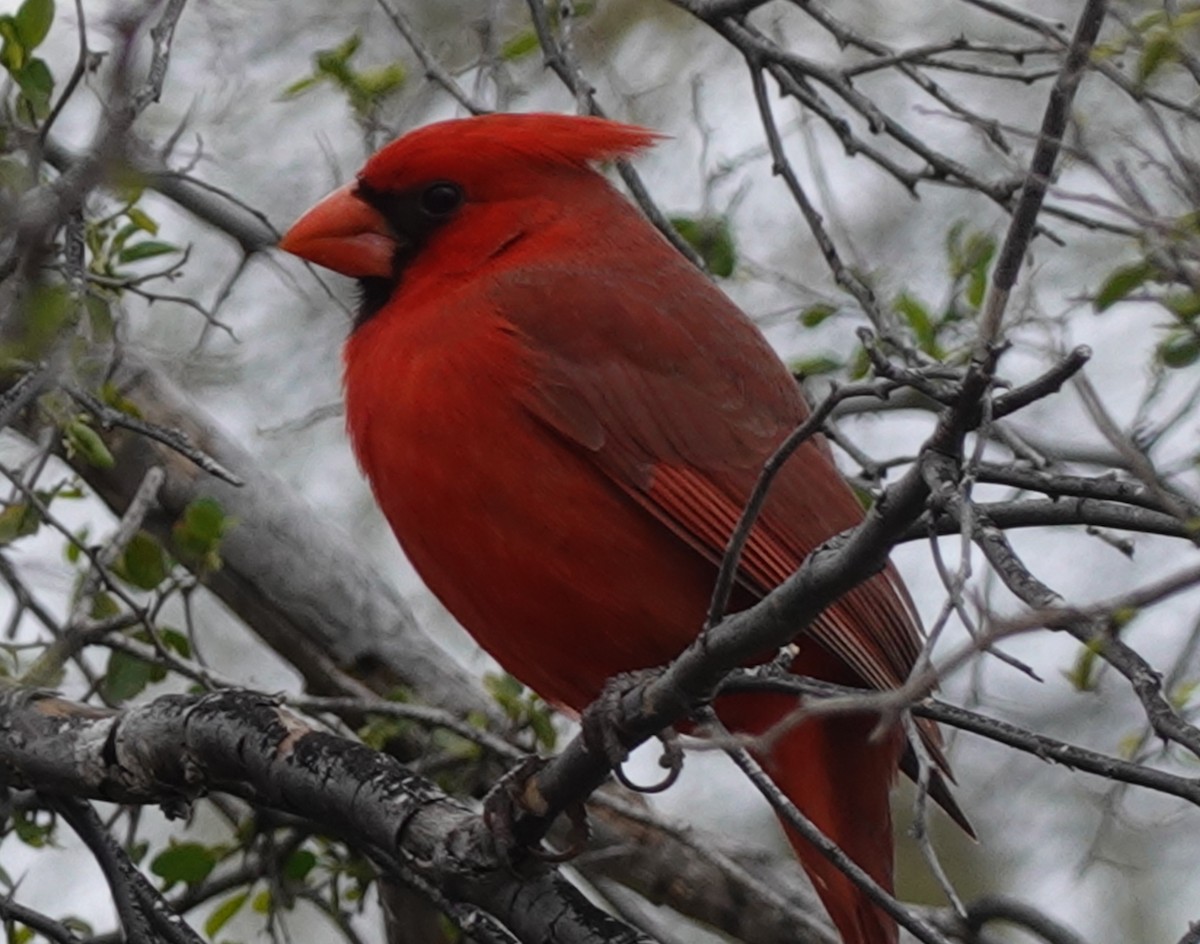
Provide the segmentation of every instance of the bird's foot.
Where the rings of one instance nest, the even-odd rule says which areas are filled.
[[[663,753],[658,763],[669,772],[661,781],[650,785],[636,784],[624,773],[623,766],[630,754],[625,742],[630,738],[622,722],[623,715],[621,701],[625,694],[658,676],[661,670],[643,670],[613,676],[606,684],[599,698],[584,711],[581,717],[581,732],[588,750],[605,758],[612,766],[615,778],[627,789],[641,793],[655,793],[664,791],[675,783],[682,771],[683,755],[676,732],[671,727],[655,735],[663,745]]]
[[[590,835],[585,809],[582,803],[575,804],[564,811],[569,823],[566,847],[561,850],[548,849],[539,843],[529,844],[518,835],[517,824],[520,817],[526,814],[539,815],[544,804],[538,801],[539,794],[536,778],[548,760],[532,755],[525,758],[503,775],[487,794],[483,802],[483,822],[495,842],[498,853],[505,858],[514,861],[522,855],[527,854],[548,863],[561,863],[574,858],[582,852]]]

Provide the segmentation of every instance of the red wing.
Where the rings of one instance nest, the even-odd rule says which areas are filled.
[[[531,266],[497,278],[489,292],[496,307],[521,335],[533,358],[534,381],[526,405],[537,417],[591,456],[605,475],[696,550],[716,565],[766,458],[808,412],[792,378],[750,320],[668,248],[641,271],[585,268]],[[862,520],[862,511],[823,447],[810,441],[784,466],[748,542],[738,576],[739,584],[760,597],[788,577],[820,542]],[[846,662],[864,682],[881,689],[901,684],[914,662],[920,645],[919,629],[907,594],[891,567],[838,601],[810,628],[811,635]]]

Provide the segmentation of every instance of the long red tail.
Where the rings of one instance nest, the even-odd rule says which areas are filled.
[[[805,720],[775,742],[768,756],[757,757],[774,781],[805,816],[885,889],[893,890],[893,840],[889,798],[903,744],[900,729],[872,744],[870,736],[878,721],[873,717],[846,716]],[[815,847],[788,828],[788,835],[803,866],[846,944],[897,944],[897,925]],[[720,701],[717,711],[728,726],[745,731],[764,731],[796,703],[771,696],[746,695]]]

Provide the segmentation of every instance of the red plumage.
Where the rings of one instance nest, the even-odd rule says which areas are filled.
[[[546,115],[494,115],[432,125],[412,132],[372,156],[353,185],[327,198],[289,231],[283,247],[365,280],[367,307],[345,350],[347,425],[358,458],[404,550],[431,590],[501,665],[552,702],[580,711],[617,672],[663,664],[681,651],[700,629],[724,545],[766,458],[808,412],[792,377],[754,325],[591,168],[592,162],[628,155],[654,141],[651,131],[594,119]],[[806,721],[779,740],[764,762],[789,797],[876,880],[891,888],[892,844],[888,796],[904,743],[898,731],[871,743],[872,719],[844,717]],[[833,681],[884,688],[901,684],[917,656],[920,636],[912,602],[890,566],[833,605],[799,641],[795,670]],[[746,547],[735,602],[747,605],[787,578],[818,543],[861,520],[861,509],[821,442],[811,441],[784,467]],[[795,838],[795,848],[844,939],[851,944],[892,944],[896,926],[807,843]],[[780,696],[743,695],[720,700],[717,712],[734,729],[761,732],[792,705]]]

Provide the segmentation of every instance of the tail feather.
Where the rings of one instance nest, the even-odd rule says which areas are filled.
[[[775,741],[768,755],[757,757],[779,787],[808,819],[889,893],[893,890],[893,840],[889,797],[905,742],[900,728],[873,742],[870,737],[878,722],[874,717],[845,716],[806,720]],[[786,830],[797,855],[845,944],[897,944],[898,932],[894,920],[878,907],[814,846],[790,829]],[[721,699],[716,710],[730,728],[751,732],[763,732],[793,707],[795,702],[773,696],[750,695]]]

